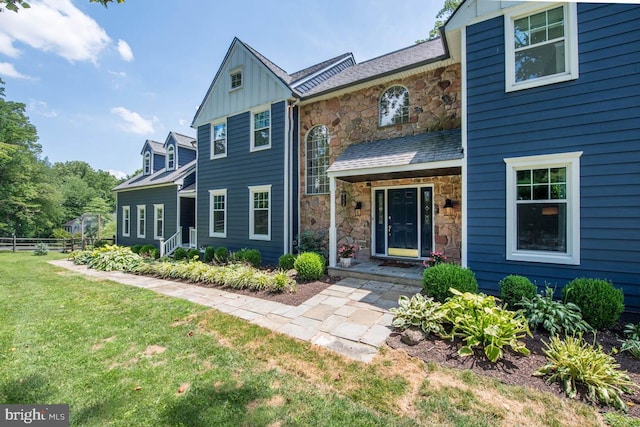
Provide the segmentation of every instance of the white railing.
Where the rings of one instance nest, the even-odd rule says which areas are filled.
[[[189,227],[189,247],[192,248],[196,248],[196,228],[192,227]]]
[[[160,255],[161,257],[170,255],[174,252],[176,248],[182,246],[182,227],[180,227],[177,233],[170,237],[165,241],[160,239]]]

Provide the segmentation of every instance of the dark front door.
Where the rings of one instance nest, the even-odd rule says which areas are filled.
[[[405,189],[388,189],[388,255],[393,256],[418,257],[418,205],[417,188],[407,188]]]

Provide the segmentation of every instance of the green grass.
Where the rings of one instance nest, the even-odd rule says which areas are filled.
[[[298,341],[196,304],[111,282],[95,280],[50,265],[46,261],[64,257],[54,253],[37,258],[30,253],[0,255],[0,403],[69,403],[72,426],[327,426],[502,425],[515,421],[511,413],[517,412],[519,425],[568,425],[567,420],[580,426],[596,425],[601,418],[590,408],[519,388],[501,386],[467,372],[453,373],[436,365],[426,365],[399,352],[386,350],[370,365],[353,362],[305,342]],[[505,409],[504,402],[512,399],[524,405],[524,409]],[[499,398],[483,398],[488,391]]]

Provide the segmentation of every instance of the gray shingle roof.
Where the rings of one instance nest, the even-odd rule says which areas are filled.
[[[424,133],[391,139],[380,140],[351,145],[344,151],[328,169],[328,172],[339,172],[352,170],[378,168],[393,166],[401,166],[459,159],[463,158],[461,135],[461,129],[454,129],[444,131]]]
[[[292,82],[296,82],[309,76],[336,62],[340,61],[351,56],[351,53],[345,53],[335,57],[311,66],[299,71],[295,72],[290,75]]]
[[[305,93],[303,97],[309,97],[334,90],[357,83],[418,66],[446,58],[446,52],[441,37],[433,40],[417,44],[358,64],[348,68]]]
[[[150,140],[146,140],[141,152],[142,155],[143,153],[146,145],[149,145],[151,149],[152,149],[154,153],[159,154],[165,155],[166,153],[166,149],[164,148],[164,144],[156,141]]]
[[[194,160],[176,170],[166,171],[166,169],[162,169],[150,175],[139,174],[120,184],[113,189],[113,191],[119,191],[133,189],[143,187],[155,186],[174,183],[182,179],[195,170],[196,160]]]
[[[169,133],[173,136],[176,141],[178,145],[183,146],[187,148],[194,149],[196,149],[196,139],[193,137],[177,133],[178,132],[173,132],[173,131]]]

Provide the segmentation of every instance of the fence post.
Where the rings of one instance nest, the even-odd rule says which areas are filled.
[[[82,238],[81,247],[83,251],[86,250],[86,241],[84,237]]]
[[[15,252],[16,252],[16,236],[14,232],[12,236],[13,238],[12,247],[12,251]]]
[[[71,242],[71,250],[72,252],[75,251],[75,240],[73,236],[72,235]]]
[[[65,253],[66,249],[66,246],[65,239],[63,236],[62,241],[62,247],[61,252],[64,253]]]

